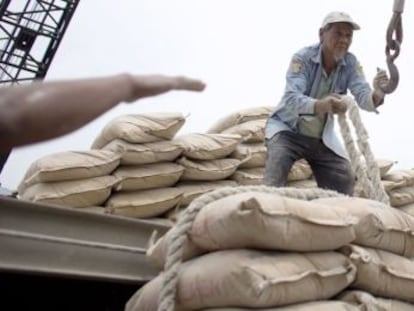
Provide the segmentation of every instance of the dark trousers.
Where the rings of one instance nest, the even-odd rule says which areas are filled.
[[[264,184],[270,186],[283,187],[287,185],[287,177],[292,166],[295,161],[303,158],[307,160],[312,169],[313,173],[318,185],[318,187],[337,191],[344,194],[352,195],[355,183],[355,178],[349,161],[337,155],[323,144],[322,140],[287,131],[283,131],[276,134],[270,139],[266,141],[267,151],[267,155],[265,167]]]

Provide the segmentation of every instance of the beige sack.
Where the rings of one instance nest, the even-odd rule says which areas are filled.
[[[163,188],[133,192],[117,193],[112,195],[105,204],[107,212],[111,214],[140,218],[147,218],[159,216],[168,210],[178,205],[182,197],[182,193],[179,189],[172,187],[168,188]]]
[[[183,197],[181,202],[181,206],[186,206],[190,204],[193,200],[201,195],[216,189],[219,189],[225,187],[233,187],[238,186],[236,182],[232,180],[220,180],[216,181],[195,181],[179,182],[175,186],[183,192]]]
[[[399,211],[400,210],[414,217],[414,203],[412,203],[399,207]]]
[[[292,165],[291,171],[290,169],[288,176],[288,181],[293,181],[304,180],[309,179],[312,175],[312,171],[309,165],[306,160],[302,159],[297,161]]]
[[[388,192],[390,200],[390,204],[395,207],[398,207],[412,203],[414,203],[414,185],[409,185],[411,186],[407,186],[399,188],[393,189]]]
[[[71,180],[76,180],[109,175],[120,163],[120,154],[111,151],[97,150],[91,150],[87,151],[69,151],[56,153],[45,156],[37,160],[31,164],[18,188],[19,193],[23,192],[26,188],[37,183],[50,182],[55,182]]]
[[[354,280],[356,271],[354,266],[344,255],[334,252],[312,253],[303,254],[297,253],[283,253],[248,250],[226,250],[206,254],[183,264],[179,272],[176,299],[176,310],[196,310],[207,308],[233,306],[257,308],[273,307],[317,300],[328,299],[342,291]],[[163,280],[163,273],[148,283],[127,302],[126,310],[152,311],[157,310],[158,298]]]
[[[221,134],[209,134],[193,133],[180,136],[175,139],[178,144],[184,149],[183,155],[188,158],[198,160],[212,160],[224,158],[230,154],[234,151],[241,140],[241,136],[237,135]]]
[[[353,288],[368,292],[372,294],[388,298],[404,300],[408,302],[414,302],[414,261],[385,251],[368,248],[364,248],[354,245],[342,247],[341,252],[348,256],[357,268],[357,275],[352,287]]]
[[[118,117],[109,122],[104,128],[92,144],[92,149],[98,149],[103,147],[116,138],[132,143],[147,143],[172,139],[185,122],[185,117],[180,113],[155,112],[153,113],[123,115]]]
[[[414,305],[404,302],[393,299],[388,299],[384,298],[376,297],[367,292],[354,290],[348,290],[338,295],[337,299],[360,306],[362,308],[357,310],[376,311],[414,311]]]
[[[229,157],[234,158],[241,160],[242,162],[239,168],[250,168],[263,167],[265,166],[266,152],[266,148],[262,141],[259,143],[250,143],[252,144],[243,143],[239,144],[235,150]],[[246,159],[249,160],[242,161]]]
[[[256,311],[362,311],[359,307],[343,301],[316,301],[314,302],[304,303],[291,305],[282,307],[253,309]],[[230,308],[224,308],[204,309],[201,311],[253,311],[249,308],[234,308],[228,307]],[[365,311],[369,310],[364,310]]]
[[[212,251],[220,249],[248,248],[293,251],[312,251],[333,250],[351,242],[356,238],[352,223],[356,222],[345,209],[339,207],[327,209],[325,206],[302,200],[285,198],[278,195],[256,192],[246,192],[228,196],[210,203],[203,207],[196,217],[186,237],[182,259],[187,260],[192,257],[199,255],[206,251]],[[150,262],[159,267],[164,265],[167,248],[172,242],[173,229],[168,232],[154,245],[149,248],[147,255]]]
[[[236,159],[228,158],[213,160],[192,160],[182,157],[176,161],[185,168],[183,175],[181,176],[181,180],[184,181],[194,180],[195,181],[211,181],[222,180],[227,178],[232,175],[240,164],[240,160]]]
[[[414,218],[407,214],[397,209],[377,201],[368,199],[351,197],[339,197],[337,198],[328,198],[316,199],[315,201],[326,205],[330,208],[338,206],[347,208],[350,213],[359,219],[355,227],[356,238],[354,244],[385,250],[391,252],[408,257],[414,257]]]
[[[263,177],[265,168],[263,167],[257,167],[253,168],[237,169],[230,177],[230,179],[234,180],[240,185],[259,185],[263,184]]]
[[[177,159],[183,153],[183,148],[177,144],[174,140],[166,140],[150,143],[141,144],[131,143],[118,139],[114,139],[102,149],[116,151],[121,154],[121,165],[136,165],[149,164],[163,162],[171,162]]]
[[[385,180],[392,181],[398,183],[403,183],[405,187],[406,186],[409,186],[414,185],[414,170],[410,169],[412,170],[396,170],[389,172],[383,176],[384,181]]]
[[[375,159],[376,163],[379,169],[381,178],[382,178],[389,172],[392,167],[396,162],[397,161],[393,161],[385,159]]]
[[[264,130],[266,122],[266,119],[261,119],[255,120],[245,122],[234,126],[222,131],[222,133],[229,134],[239,135],[242,137],[242,141],[246,143],[258,143],[264,141]]]
[[[169,187],[175,185],[183,173],[184,169],[182,166],[174,163],[157,163],[153,164],[149,164],[140,166],[121,166],[112,174],[117,177],[119,181],[115,189],[117,191],[133,191]]]
[[[79,180],[58,182],[42,183],[35,184],[26,189],[23,193],[18,196],[22,199],[35,202],[53,204],[71,207],[85,207],[98,206],[104,203],[110,195],[112,189],[117,182],[116,176],[102,176],[98,177],[88,178]]]
[[[262,106],[260,107],[253,107],[240,110],[229,114],[220,119],[213,125],[210,128],[207,132],[210,133],[220,133],[227,129],[239,124],[254,120],[262,119],[266,119],[269,115],[274,109],[274,107],[268,106]]]

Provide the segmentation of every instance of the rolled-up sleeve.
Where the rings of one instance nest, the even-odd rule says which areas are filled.
[[[366,80],[361,66],[357,60],[355,59],[350,69],[349,88],[351,93],[354,97],[359,106],[364,110],[378,113],[373,101],[372,94],[372,90],[370,84]]]

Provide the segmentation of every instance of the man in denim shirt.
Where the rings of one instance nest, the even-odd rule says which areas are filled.
[[[385,95],[380,88],[388,82],[388,78],[384,70],[380,70],[375,77],[372,90],[365,78],[361,67],[355,56],[347,51],[352,43],[353,30],[361,29],[346,12],[331,12],[325,18],[319,31],[320,43],[302,49],[293,55],[287,74],[285,92],[275,111],[270,115],[265,129],[267,150],[266,166],[264,180],[266,185],[279,187],[286,186],[288,173],[296,160],[303,158],[307,160],[311,167],[319,187],[334,190],[349,195],[353,194],[355,178],[349,162],[347,153],[334,133],[334,119],[333,114],[344,113],[347,108],[341,96],[349,90],[360,107],[365,110],[377,112],[375,108],[383,103]]]

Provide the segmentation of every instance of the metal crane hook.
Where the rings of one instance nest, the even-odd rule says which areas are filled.
[[[404,0],[394,0],[393,14],[389,23],[386,35],[386,49],[385,47],[386,60],[390,76],[389,81],[387,85],[381,87],[381,89],[385,94],[389,94],[393,92],[397,87],[399,82],[399,73],[398,69],[394,63],[394,61],[399,55],[403,37],[402,18],[401,16],[403,11],[404,5]]]

